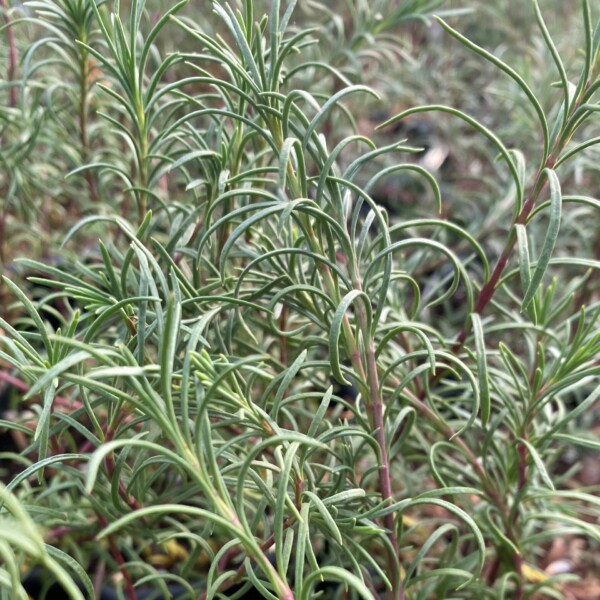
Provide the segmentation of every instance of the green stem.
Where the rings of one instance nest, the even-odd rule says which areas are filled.
[[[138,203],[138,218],[140,223],[142,223],[146,214],[148,203],[148,195],[146,191],[148,184],[148,141],[149,133],[147,129],[145,110],[142,98],[143,95],[141,90],[137,90],[135,101],[137,120],[136,126],[138,139],[138,146],[137,150],[138,154],[138,185],[140,189],[136,194]]]
[[[252,535],[245,531],[235,510],[227,498],[223,498],[212,486],[210,477],[192,449],[188,447],[180,435],[175,434],[173,441],[180,455],[186,457],[189,466],[189,472],[199,485],[207,499],[214,506],[216,513],[233,524],[238,531],[239,540],[248,556],[253,559],[269,580],[280,600],[294,600],[293,594],[287,583],[283,581],[261,547]]]
[[[89,113],[89,102],[88,104],[91,71],[88,53],[86,48],[82,44],[80,54],[80,59],[79,120],[81,151],[81,157],[83,165],[88,162],[90,154],[89,140],[88,135]],[[88,185],[91,201],[98,202],[98,193],[95,176],[91,169],[85,170],[85,177]],[[87,43],[87,36],[85,31],[81,31],[79,36],[83,44]]]
[[[358,343],[348,316],[344,315],[342,322],[342,339],[353,368],[361,380],[366,382],[368,387],[365,399],[369,422],[374,434],[379,450],[378,489],[383,499],[392,503],[393,497],[384,425],[384,410],[376,361],[374,344],[371,333],[368,329],[364,308],[359,302],[356,311],[359,327],[363,334],[364,342],[367,347],[366,354],[366,370]],[[392,588],[387,596],[392,600],[405,600],[398,557],[398,542],[396,531],[395,514],[385,516],[384,523],[389,532],[388,536],[392,550],[388,548],[386,558],[392,581]],[[337,305],[341,302],[339,289],[328,266],[320,263],[318,267],[327,292]],[[301,214],[302,224],[308,235],[307,240],[311,250],[317,253],[325,254],[308,218]],[[290,194],[295,198],[302,197],[301,185],[290,161],[287,166],[287,178]],[[269,124],[278,152],[283,146],[283,134],[279,123],[271,119]],[[354,271],[353,283],[356,290],[362,290],[359,275]]]

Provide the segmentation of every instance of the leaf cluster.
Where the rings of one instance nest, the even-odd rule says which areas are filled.
[[[599,408],[598,254],[588,238],[600,201],[591,195],[597,172],[585,162],[595,150],[600,74],[600,25],[587,0],[581,1],[581,58],[567,63],[535,1],[528,17],[538,33],[536,51],[550,58],[558,82],[544,85],[461,32],[465,11],[438,11],[442,2],[214,2],[206,19],[183,1],[162,9],[147,1],[39,0],[3,27],[33,41],[14,45],[23,60],[0,91],[10,102],[0,111],[2,152],[0,224],[24,223],[59,203],[70,228],[53,250],[61,260],[21,258],[0,291],[8,307],[0,319],[1,378],[20,389],[0,425],[19,446],[3,454],[12,464],[0,495],[0,589],[24,598],[20,577],[36,564],[72,598],[97,596],[102,576],[128,600],[148,594],[182,597],[342,598],[559,598],[570,575],[546,576],[542,556],[556,536],[580,536],[594,549],[600,544],[598,487],[571,489],[575,473],[564,469],[564,456],[600,451],[586,418]],[[506,84],[504,105],[524,107],[517,117],[501,112],[495,121],[437,100],[387,115],[376,131],[364,114],[394,90],[386,64],[404,60],[411,44],[397,37],[411,28],[427,36],[436,31],[477,64],[489,64]],[[431,164],[432,132],[424,149],[405,123],[418,123],[428,135],[436,122],[468,132],[451,147],[449,173]],[[477,138],[479,175],[455,160]],[[35,177],[50,165],[56,175],[56,191],[46,189],[52,179]],[[169,35],[186,42],[172,52]]]

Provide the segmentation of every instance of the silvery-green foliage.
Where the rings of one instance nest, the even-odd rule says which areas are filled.
[[[600,445],[585,429],[585,418],[599,400],[598,259],[580,222],[596,219],[599,203],[592,190],[572,177],[575,162],[581,171],[597,143],[600,25],[587,0],[582,5],[582,59],[565,63],[535,1],[529,15],[558,82],[538,89],[526,74],[461,33],[461,11],[433,17],[441,2],[211,2],[210,17],[183,3],[52,1],[31,3],[40,23],[58,37],[43,41],[63,56],[58,68],[93,58],[102,81],[88,88],[89,73],[77,71],[70,87],[80,111],[68,181],[83,183],[99,207],[71,227],[63,247],[77,249],[100,237],[90,256],[61,267],[25,259],[19,265],[33,274],[31,284],[50,291],[36,299],[8,278],[3,284],[21,308],[17,320],[3,319],[0,357],[29,388],[22,401],[32,411],[2,426],[26,436],[21,468],[9,482],[4,506],[36,536],[32,520],[45,528],[47,544],[33,551],[9,538],[0,547],[9,558],[0,585],[14,590],[25,553],[47,568],[74,594],[63,568],[87,587],[85,573],[101,563],[108,573],[117,573],[124,598],[135,599],[137,585],[165,593],[175,583],[185,598],[240,597],[246,591],[267,598],[441,598],[529,598],[536,592],[559,598],[562,576],[549,578],[534,570],[541,550],[556,535],[577,535],[599,545],[598,502],[593,490],[571,490],[559,463],[567,451],[598,452]],[[407,55],[399,34],[416,19],[496,71],[512,104],[524,105],[526,132],[509,144],[502,137],[515,129],[438,101],[405,109],[381,124],[381,134],[356,130],[359,117],[392,89],[386,65]],[[460,194],[460,171],[441,184],[410,139],[399,138],[400,124],[417,121],[461,124],[482,150],[481,209]],[[391,196],[383,208],[373,197],[390,180],[418,195],[418,207],[405,207]],[[86,25],[76,44],[62,33],[70,22]],[[105,132],[86,147],[86,129],[101,120]],[[179,52],[163,52],[171,35],[183,40]],[[88,110],[92,97],[102,111]],[[62,117],[49,115],[55,129]]]

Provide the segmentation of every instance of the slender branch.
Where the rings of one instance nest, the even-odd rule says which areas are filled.
[[[243,564],[238,567],[235,575],[223,582],[216,591],[221,593],[226,591],[238,582],[244,575],[246,568],[244,564]],[[275,535],[271,534],[268,538],[261,543],[260,547],[263,552],[266,552],[275,542]],[[289,517],[283,522],[283,530],[285,531],[295,523],[295,518]],[[219,565],[219,570],[224,571],[233,556],[231,554],[224,563]],[[202,592],[197,600],[206,600],[209,591]]]
[[[80,55],[80,72],[79,76],[80,80],[79,101],[79,123],[82,161],[84,164],[88,162],[90,154],[90,147],[88,135],[89,117],[89,90],[94,81],[90,81],[93,71],[91,64],[91,59],[88,55],[87,50],[84,46],[81,46]],[[84,171],[90,194],[90,197],[93,202],[97,202],[98,198],[98,192],[95,172],[89,168]],[[87,42],[83,33],[81,36],[83,42]]]
[[[384,409],[382,393],[379,377],[374,341],[368,326],[364,306],[359,304],[356,310],[357,318],[368,347],[366,351],[367,377],[369,392],[366,404],[370,424],[374,432],[381,457],[378,475],[378,486],[383,499],[393,503],[393,493],[390,472],[390,467],[384,423]],[[392,587],[388,594],[390,600],[404,600],[404,592],[400,569],[399,545],[396,530],[396,513],[390,513],[384,517],[384,524],[389,531],[388,535],[392,550],[386,547],[388,571],[391,573]],[[353,277],[355,287],[362,291],[362,285],[356,268]]]
[[[129,494],[123,481],[119,479],[118,486],[119,495],[131,510],[138,510],[142,508],[142,505],[137,501],[135,497]],[[106,468],[109,479],[114,479],[115,467],[114,454],[112,452],[106,455],[105,462]],[[109,443],[114,437],[115,431],[115,427],[110,428],[108,420],[104,428],[104,432],[105,436],[104,443]],[[122,416],[121,413],[117,419],[116,425]]]
[[[368,329],[364,308],[359,304],[356,310],[358,323],[367,346],[366,369],[359,346],[348,315],[344,315],[342,321],[342,339],[353,368],[361,380],[367,382],[366,406],[372,430],[379,448],[380,460],[378,475],[378,490],[384,500],[393,501],[387,445],[385,437],[383,407],[373,340]],[[385,517],[384,524],[389,531],[388,536],[395,555],[388,548],[386,560],[392,577],[392,588],[388,595],[391,600],[404,600],[404,595],[399,564],[395,517],[393,513]],[[320,262],[317,267],[323,278],[323,283],[330,297],[338,304],[341,300],[338,287],[328,266]],[[299,215],[307,234],[307,241],[312,251],[321,254],[325,253],[311,223],[305,215]],[[302,198],[301,186],[292,164],[288,161],[287,170],[287,181],[292,198]],[[280,122],[270,121],[271,130],[277,147],[281,149],[284,145]],[[353,272],[353,288],[362,291],[359,273]]]
[[[506,245],[497,262],[489,279],[480,291],[474,309],[477,314],[481,314],[493,298],[499,281],[508,263],[516,242],[516,224],[525,225],[537,203],[542,192],[547,185],[547,180],[544,174],[546,168],[552,169],[557,163],[563,150],[569,142],[578,124],[574,118],[594,80],[597,76],[594,70],[571,109],[569,117],[562,131],[557,135],[548,155],[538,170],[528,195],[518,215],[512,223]],[[452,348],[452,352],[458,352],[464,344],[467,338],[469,330],[466,323]]]
[[[4,371],[0,370],[0,379],[17,389],[24,392],[28,392],[30,388],[30,385],[18,378]],[[80,408],[84,405],[76,400],[70,400],[61,396],[55,396],[53,404],[74,409]]]
[[[126,562],[115,540],[113,535],[109,535],[107,538],[112,556],[119,567],[119,569],[123,575],[125,582],[125,592],[127,595],[128,600],[137,600],[137,595],[131,575],[126,565]],[[105,529],[109,524],[108,520],[101,513],[96,513],[99,523]]]
[[[390,473],[390,467],[384,425],[383,400],[381,396],[374,345],[371,339],[367,355],[367,363],[370,399],[369,405],[370,411],[370,419],[375,430],[375,435],[381,455],[381,462],[379,470],[379,489],[383,499],[393,503],[393,494]],[[391,555],[391,550],[388,550],[388,568],[392,577],[392,589],[389,594],[390,598],[394,600],[404,600],[404,593],[400,570],[399,553],[399,545],[396,530],[396,513],[390,513],[384,517],[384,524],[389,531],[388,536],[395,555]]]

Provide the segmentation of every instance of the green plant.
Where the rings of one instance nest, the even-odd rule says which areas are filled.
[[[434,175],[417,162],[420,152],[401,139],[379,146],[356,130],[354,114],[376,104],[377,91],[363,84],[360,64],[385,57],[407,15],[426,19],[439,2],[377,3],[385,20],[357,1],[349,36],[340,33],[330,52],[309,21],[325,7],[311,1],[305,16],[294,22],[296,2],[212,4],[214,15],[201,24],[182,2],[155,16],[143,0],[132,0],[127,9],[79,0],[32,3],[47,30],[72,32],[41,43],[58,51],[57,69],[77,65],[66,95],[78,116],[70,135],[79,142],[69,181],[87,172],[86,191],[99,209],[75,223],[66,236],[64,247],[89,248],[92,235],[101,239],[87,260],[72,260],[67,268],[22,258],[20,267],[33,273],[27,284],[50,290],[33,301],[21,286],[5,278],[17,317],[2,320],[0,360],[16,370],[27,412],[0,424],[27,439],[9,483],[3,511],[44,527],[49,556],[60,557],[92,594],[86,572],[121,574],[111,581],[131,600],[146,586],[166,596],[174,583],[183,598],[241,597],[249,591],[267,598],[507,598],[562,597],[560,588],[572,575],[546,576],[536,567],[550,539],[575,534],[600,544],[598,489],[569,489],[559,462],[569,448],[600,449],[583,419],[599,400],[598,261],[579,222],[594,216],[600,202],[584,192],[598,177],[592,170],[582,184],[570,169],[600,141],[594,132],[600,64],[600,20],[595,27],[588,0],[582,0],[584,53],[567,70],[535,2],[531,13],[560,80],[557,87],[538,95],[516,70],[439,19],[446,34],[505,74],[512,106],[525,101],[523,146],[507,147],[493,129],[459,109],[437,103],[406,109],[381,125],[383,131],[415,116],[437,112],[467,124],[481,138],[487,215],[471,221],[460,199],[449,206]],[[408,174],[427,208],[386,210],[371,198],[377,186]],[[102,119],[112,127],[92,145],[88,136],[92,99],[103,104]],[[186,50],[163,56],[157,44],[167,30],[186,35]],[[18,543],[0,585],[17,590],[17,565],[29,564]],[[103,75],[99,91],[90,91],[89,57]],[[35,557],[65,583],[64,575],[41,551]],[[122,197],[121,207],[101,199],[108,191]],[[374,76],[368,82],[377,89],[390,80]],[[459,173],[452,183],[453,194],[462,193]],[[369,35],[385,40],[381,55]],[[340,2],[326,9],[341,16]]]

